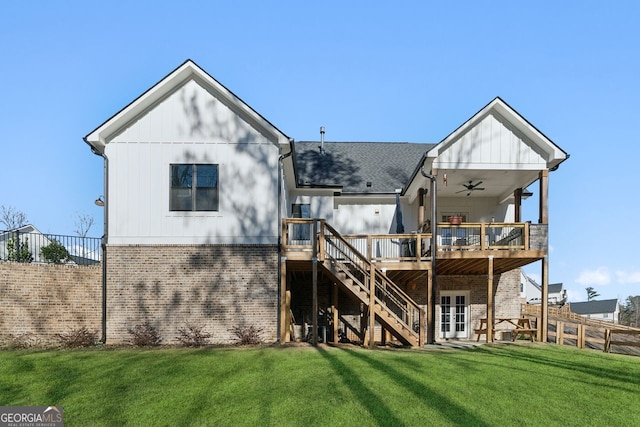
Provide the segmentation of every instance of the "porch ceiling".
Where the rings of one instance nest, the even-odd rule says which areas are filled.
[[[538,179],[540,171],[534,170],[455,170],[439,169],[438,172],[438,197],[495,197],[501,199],[512,196],[514,192],[517,188],[526,188]],[[483,182],[477,187],[486,189],[473,191],[467,196],[467,192],[463,184],[467,184],[471,181],[474,185],[481,180]],[[447,178],[445,186],[444,179],[445,173]]]

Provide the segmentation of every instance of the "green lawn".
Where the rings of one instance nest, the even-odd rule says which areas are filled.
[[[60,351],[0,351],[0,406],[35,405],[63,405],[66,426],[141,425],[145,426],[216,425],[283,426],[341,425],[437,426],[446,425],[503,426],[596,425],[621,426],[640,425],[640,358],[542,344],[495,344],[470,349],[402,350],[367,350],[351,347],[233,348],[179,349],[103,349]]]

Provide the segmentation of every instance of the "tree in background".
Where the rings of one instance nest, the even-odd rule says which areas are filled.
[[[628,296],[624,303],[620,304],[620,323],[624,325],[638,327],[640,319],[640,296]]]
[[[0,223],[6,227],[6,230],[13,230],[26,225],[28,220],[27,215],[23,212],[18,210],[11,206],[6,206],[2,205],[0,208]]]
[[[587,293],[587,301],[590,301],[599,296],[601,295],[592,287],[587,287],[585,289]]]
[[[89,214],[77,212],[76,216],[75,225],[75,232],[78,236],[83,238],[87,236],[88,233],[94,222],[94,218]]]

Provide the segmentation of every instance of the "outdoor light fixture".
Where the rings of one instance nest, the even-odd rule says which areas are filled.
[[[521,194],[521,198],[524,200],[534,195],[533,194],[531,191],[530,191],[526,189],[523,189]]]
[[[103,196],[101,195],[99,198],[94,201],[95,205],[102,207],[104,207],[105,204]]]

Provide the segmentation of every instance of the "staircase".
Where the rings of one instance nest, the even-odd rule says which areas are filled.
[[[323,222],[320,229],[318,259],[320,264],[342,289],[353,295],[367,307],[373,306],[373,314],[378,322],[396,338],[405,345],[419,347],[424,344],[424,311],[406,293],[390,280],[363,255],[346,241],[335,229]]]

